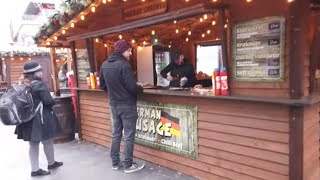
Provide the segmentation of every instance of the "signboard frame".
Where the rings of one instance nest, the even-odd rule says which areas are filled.
[[[135,139],[135,143],[168,152],[196,159],[198,157],[197,114],[197,106],[189,106],[174,104],[142,101],[138,101],[137,105],[138,117],[136,129]],[[155,133],[151,134],[150,127],[151,121],[154,121],[154,127],[158,129],[160,123],[164,126],[177,129],[177,124],[171,123],[167,124],[173,118],[179,119],[178,125],[179,130],[178,134],[170,129],[171,130],[167,132],[172,132],[171,136],[163,136],[157,133],[157,129]],[[148,111],[152,113],[152,110],[161,111],[161,119],[153,118],[149,116],[143,115],[143,111]],[[150,128],[146,131],[142,130],[145,123]],[[165,124],[162,124],[163,121],[168,122]],[[165,115],[168,118],[162,119]]]
[[[233,80],[239,82],[284,82],[284,78],[285,70],[284,66],[285,46],[285,18],[281,16],[275,16],[273,17],[268,17],[242,22],[237,23],[233,25],[232,33],[232,37],[233,41],[232,48],[233,76]],[[241,55],[244,56],[253,57],[247,61],[250,63],[255,61],[254,56],[266,56],[265,63],[261,60],[255,62],[259,64],[267,63],[267,67],[262,67],[260,65],[260,69],[263,69],[269,73],[273,74],[273,70],[277,77],[270,75],[264,75],[256,77],[253,76],[241,77],[238,76],[238,70],[242,68],[237,67],[237,61],[239,53],[237,47],[239,42],[237,38],[238,33],[237,32],[238,27],[243,27],[247,26],[248,28],[257,27],[264,24],[265,26],[267,23],[270,31],[269,33],[265,32],[264,33],[254,32],[251,33],[255,35],[249,37],[247,42],[252,43],[259,42],[261,39],[260,43],[267,38],[269,44],[266,48],[267,54],[256,53]],[[277,33],[272,33],[270,29],[270,23],[279,23],[280,25],[278,34],[280,42],[278,42],[279,50],[279,55],[278,59],[273,53],[268,54],[268,52],[278,48],[272,48],[269,41],[277,35]],[[255,70],[260,70],[259,67],[246,67],[249,69],[247,73],[251,73]],[[276,69],[266,69],[271,67],[278,68]],[[278,62],[278,67],[273,65],[274,61],[277,66]],[[271,37],[268,40],[268,34]],[[248,72],[251,70],[252,72]]]
[[[129,21],[143,18],[159,14],[165,13],[167,10],[168,4],[167,6],[167,1],[151,1],[153,2],[149,2],[145,3],[132,7],[125,9],[122,12],[122,16],[124,20]]]

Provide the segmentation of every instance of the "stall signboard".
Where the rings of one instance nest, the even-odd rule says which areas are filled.
[[[136,143],[155,148],[172,153],[194,158],[198,157],[197,129],[197,107],[173,104],[161,103],[154,102],[138,101],[137,111],[138,113],[138,118],[136,126],[136,130],[135,139]]]
[[[78,78],[80,80],[86,80],[86,77],[87,73],[90,73],[90,66],[89,62],[87,49],[77,49],[76,54],[77,62]]]
[[[267,18],[237,23],[233,26],[233,76],[235,81],[258,82],[283,82],[284,78],[284,48],[285,40],[284,36],[285,32],[285,19],[282,17],[267,17]]]
[[[139,19],[155,15],[163,13],[165,13],[167,9],[167,2],[165,1],[154,1],[152,2],[144,3],[140,5],[128,8],[123,10],[123,19],[128,21],[131,20]]]

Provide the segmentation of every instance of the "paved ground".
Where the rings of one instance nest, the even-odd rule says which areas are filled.
[[[31,178],[30,173],[30,169],[28,157],[28,143],[21,140],[17,140],[15,135],[13,135],[14,127],[4,126],[0,123],[0,140],[1,144],[0,149],[0,180],[33,180],[35,179],[44,180],[122,180],[194,180],[195,179],[176,172],[147,162],[145,169],[139,172],[129,174],[125,174],[122,169],[119,171],[115,171],[111,170],[111,164],[109,156],[109,149],[83,141],[78,141],[76,140],[69,143],[55,145],[56,155],[56,159],[64,161],[64,166],[56,170],[51,172],[52,174],[48,176],[42,177]],[[47,167],[46,161],[41,145],[40,147],[40,165],[42,169]]]

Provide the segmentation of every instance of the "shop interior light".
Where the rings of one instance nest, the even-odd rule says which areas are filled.
[[[58,36],[54,36],[54,40],[58,40]]]
[[[156,37],[155,42],[156,43],[158,43],[158,39]]]
[[[80,17],[81,20],[85,20],[85,15],[82,14]]]
[[[66,32],[66,30],[64,28],[62,31],[62,34],[65,34]]]
[[[155,35],[155,31],[153,29],[151,33],[153,35]]]
[[[72,21],[70,25],[72,29],[73,28],[75,27],[75,23],[73,22]]]
[[[91,7],[91,12],[95,13],[94,12],[96,11],[96,7],[94,6]]]

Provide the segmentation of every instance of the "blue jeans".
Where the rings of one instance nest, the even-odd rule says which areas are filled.
[[[137,118],[138,118],[137,109],[136,105],[111,105],[112,123],[112,142],[110,156],[112,160],[112,165],[114,166],[119,164],[120,162],[120,144],[122,136],[122,132],[124,129],[124,135],[125,149],[124,156],[125,154],[124,165],[125,167],[129,167],[132,165],[133,159],[134,142],[136,126]]]

